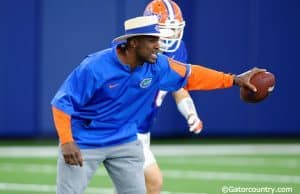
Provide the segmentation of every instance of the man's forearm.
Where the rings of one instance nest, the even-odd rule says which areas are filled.
[[[234,83],[234,75],[221,72],[201,66],[197,65],[192,65],[191,68],[191,73],[188,79],[188,82],[184,89],[191,90],[210,90],[226,88],[231,87]]]

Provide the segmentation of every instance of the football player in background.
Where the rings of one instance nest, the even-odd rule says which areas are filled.
[[[185,22],[182,16],[181,9],[174,1],[168,0],[152,0],[146,7],[144,11],[144,16],[153,15],[159,16],[159,29],[171,35],[168,37],[160,37],[160,50],[163,54],[180,62],[187,63],[187,50],[182,39],[185,25]],[[153,110],[149,114],[143,125],[138,128],[139,132],[138,137],[143,144],[145,161],[144,166],[144,171],[147,190],[147,194],[155,194],[160,193],[163,182],[163,177],[155,158],[150,148],[150,129],[158,110],[162,103],[167,93],[168,92],[160,90],[157,95],[154,101]],[[172,93],[177,105],[177,108],[187,121],[190,131],[196,133],[200,133],[202,129],[203,125],[198,115],[192,99],[189,94],[185,89],[182,88],[177,91]]]

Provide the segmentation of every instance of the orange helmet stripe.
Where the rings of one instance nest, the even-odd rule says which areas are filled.
[[[179,22],[183,22],[182,14],[180,9],[178,5],[173,1],[169,0],[152,0],[146,7],[144,13],[144,15],[155,15],[159,16],[159,22],[162,23],[166,23],[167,20],[173,20],[175,19],[179,21]]]

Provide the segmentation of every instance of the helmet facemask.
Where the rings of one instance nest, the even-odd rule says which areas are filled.
[[[174,19],[175,20],[168,20],[164,23],[160,23],[159,26],[160,31],[171,35],[167,37],[161,37],[160,40],[160,50],[164,52],[174,52],[179,48],[183,35],[185,24],[185,22],[184,21],[180,22],[178,20]]]

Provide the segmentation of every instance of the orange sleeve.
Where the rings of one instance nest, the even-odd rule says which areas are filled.
[[[174,59],[170,58],[168,58],[169,63],[171,68],[172,69],[176,72],[182,77],[184,77],[186,73],[187,70],[185,65],[179,62],[180,61],[175,61]]]
[[[214,70],[197,65],[192,65],[191,68],[191,73],[189,79],[188,77],[188,82],[186,86],[185,85],[185,89],[190,90],[209,90],[225,88],[231,87],[233,84],[234,78],[233,80],[233,75],[229,74],[225,74],[225,73]]]
[[[72,136],[71,127],[71,119],[70,115],[67,114],[53,106],[52,105],[52,110],[55,126],[60,140],[62,144],[74,141]]]

